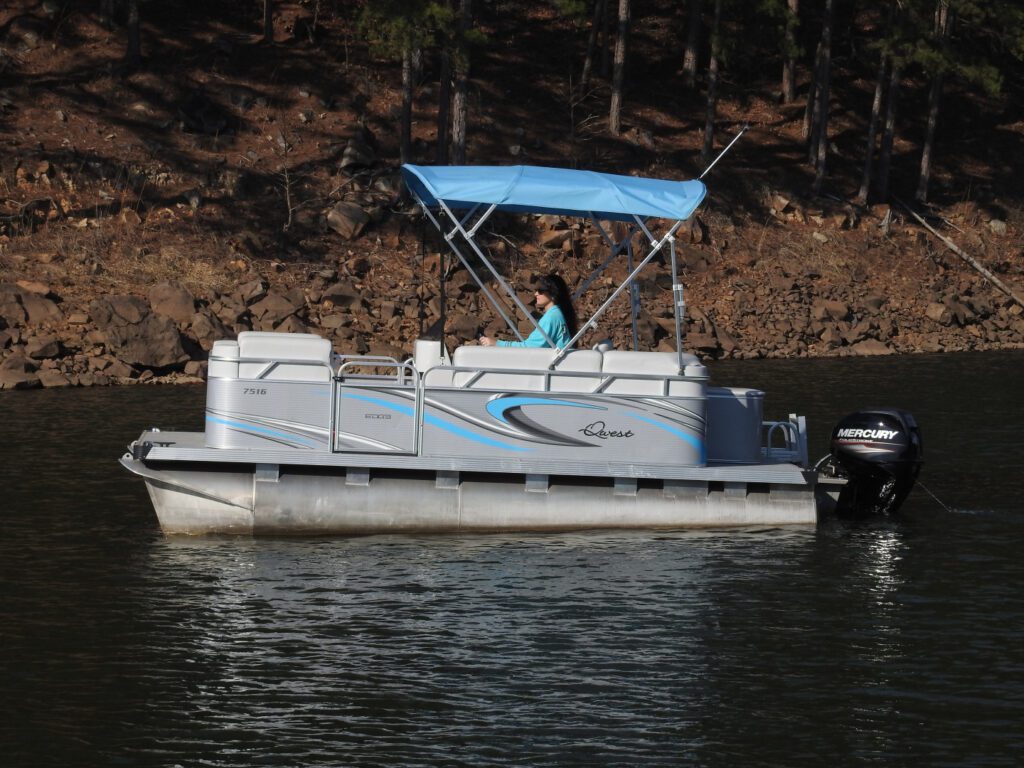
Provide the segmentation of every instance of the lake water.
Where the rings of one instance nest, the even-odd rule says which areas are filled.
[[[714,366],[717,382],[765,388],[769,417],[804,412],[813,427],[812,453],[823,454],[832,422],[862,405],[889,404],[909,408],[921,422],[927,457],[921,479],[945,506],[918,488],[897,517],[856,523],[827,521],[815,528],[476,536],[392,536],[314,539],[166,538],[160,533],[142,483],[118,467],[116,459],[144,427],[200,429],[203,391],[193,387],[21,392],[0,396],[3,496],[0,502],[0,764],[14,766],[298,766],[845,765],[1014,766],[1024,761],[1024,448],[1024,353],[851,360],[727,362]]]

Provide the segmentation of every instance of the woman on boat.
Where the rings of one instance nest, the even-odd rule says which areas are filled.
[[[539,279],[535,291],[535,301],[537,308],[543,312],[539,326],[559,349],[565,347],[577,332],[577,318],[566,283],[559,275],[552,273]],[[550,346],[541,331],[536,329],[523,341],[512,341],[496,340],[487,336],[480,337],[480,345],[488,346],[544,348]]]

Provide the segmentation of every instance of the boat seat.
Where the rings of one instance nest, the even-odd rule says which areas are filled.
[[[761,437],[764,391],[747,388],[707,387],[707,414],[708,428],[707,457],[709,462],[722,463],[755,464],[761,461]]]
[[[558,351],[550,348],[536,348],[463,346],[456,349],[453,358],[453,366],[485,371],[477,379],[474,371],[456,371],[452,382],[456,386],[464,386],[472,380],[471,388],[496,389],[511,391],[545,391],[545,377]],[[590,392],[600,384],[602,353],[591,350],[574,350],[567,353],[555,368],[550,377],[550,391],[567,392]],[[591,373],[595,376],[559,376],[556,372]]]
[[[451,360],[442,341],[430,339],[418,339],[414,341],[413,352],[413,363],[423,379],[425,386],[451,386],[452,382]]]
[[[208,368],[208,378],[228,378],[233,379],[238,378],[238,367],[239,347],[236,340],[216,340],[213,344],[209,357]]]
[[[679,377],[679,360],[675,352],[649,352],[618,350],[612,350],[602,354],[602,373],[607,377],[612,374],[612,379],[602,391],[609,394],[666,395],[664,377]],[[704,396],[705,385],[703,381],[677,381],[670,381],[667,394],[673,396]],[[695,355],[685,353],[682,358],[684,366],[683,375],[689,377],[707,377],[707,370]],[[654,376],[660,378],[632,378],[630,376]]]
[[[241,332],[238,337],[238,378],[272,381],[316,382],[329,381],[332,377],[331,361],[332,347],[330,341],[314,334],[267,332]]]

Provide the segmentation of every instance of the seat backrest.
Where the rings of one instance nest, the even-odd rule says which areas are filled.
[[[602,373],[606,376],[618,374],[602,391],[611,394],[640,394],[645,395],[704,396],[704,381],[695,382],[671,380],[666,393],[665,379],[676,379],[679,375],[679,357],[673,352],[648,352],[621,350],[613,350],[603,353]],[[706,378],[707,370],[693,354],[683,354],[683,376]],[[650,376],[658,378],[631,378],[631,376]]]
[[[322,382],[331,379],[331,342],[314,334],[262,332],[241,332],[238,337],[239,378],[251,378],[272,381]]]
[[[208,378],[228,378],[233,379],[238,378],[238,368],[239,346],[236,340],[217,340],[213,344],[209,357],[208,372]]]
[[[497,389],[507,391],[544,391],[546,375],[558,351],[550,348],[524,348],[465,346],[456,349],[453,358],[453,366],[469,368],[474,370],[455,372],[454,386],[463,386],[473,379],[472,388]],[[578,372],[599,374],[601,369],[601,353],[590,350],[574,350],[567,353],[555,368],[550,378],[551,391],[591,392],[600,382],[600,377],[558,376],[556,372]],[[477,371],[485,372],[474,380]]]

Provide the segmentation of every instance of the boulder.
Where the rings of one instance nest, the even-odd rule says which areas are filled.
[[[262,280],[255,280],[239,287],[236,294],[243,304],[251,304],[264,298],[267,294],[267,284]]]
[[[824,328],[819,337],[823,342],[829,345],[836,346],[840,345],[842,342],[842,332],[835,326],[829,325]]]
[[[549,249],[557,249],[562,247],[570,238],[572,234],[570,230],[549,230],[540,235],[539,241],[542,247]]]
[[[189,334],[204,351],[209,352],[212,348],[214,341],[235,336],[226,325],[206,307],[199,311],[194,313],[191,318]]]
[[[954,314],[947,305],[936,302],[932,302],[927,307],[925,313],[928,318],[942,325],[947,326],[953,322]]]
[[[24,325],[27,317],[20,298],[20,292],[12,286],[0,285],[0,322],[0,327],[11,327]]]
[[[37,375],[40,383],[44,388],[62,388],[71,386],[71,382],[65,374],[58,370],[54,369],[45,369],[39,371]]]
[[[706,352],[716,352],[719,348],[719,344],[718,340],[713,334],[707,333],[688,333],[684,340],[686,345],[691,348]]]
[[[868,321],[863,321],[853,326],[849,329],[843,332],[843,337],[847,344],[854,344],[868,338],[873,329],[872,324]]]
[[[346,239],[353,240],[361,234],[370,221],[370,216],[359,206],[353,203],[341,202],[331,208],[327,213],[327,225],[333,230]]]
[[[177,323],[182,324],[190,322],[195,311],[195,299],[192,293],[183,285],[175,281],[169,281],[156,284],[150,289],[148,297],[153,313],[171,318]]]
[[[350,318],[337,313],[333,313],[322,316],[319,323],[320,327],[328,331],[332,331],[350,322]]]
[[[330,306],[334,307],[350,309],[361,309],[364,303],[361,292],[354,288],[350,283],[340,282],[332,285],[324,289],[320,300],[325,303],[329,302]]]
[[[820,300],[815,302],[812,307],[811,314],[814,319],[821,321],[830,319],[834,321],[842,321],[848,319],[850,312],[849,306],[843,302],[826,300]]]
[[[30,280],[20,280],[15,284],[25,292],[30,293],[49,298],[58,298],[51,290],[50,286],[42,282]]]
[[[853,353],[859,356],[873,356],[890,355],[895,354],[894,350],[889,347],[884,343],[875,339],[868,339],[852,345],[851,349]]]
[[[289,297],[273,292],[268,293],[266,297],[250,307],[250,311],[260,322],[262,326],[276,326],[287,317],[294,314],[300,307]]]
[[[63,314],[55,302],[50,299],[36,293],[26,291],[22,293],[21,302],[25,312],[27,325],[36,326],[45,323],[57,323],[63,319]]]
[[[39,365],[36,361],[27,356],[23,348],[16,348],[12,353],[0,362],[0,370],[7,371],[11,371],[24,373],[29,372],[34,372],[38,369]]]
[[[273,330],[284,333],[309,333],[311,329],[294,315],[289,315]]]
[[[181,337],[174,322],[166,317],[150,315],[138,323],[109,327],[106,331],[106,342],[109,349],[123,362],[144,367],[163,368],[178,364],[188,359],[181,344]]]
[[[124,379],[132,377],[135,373],[133,368],[120,360],[112,358],[107,358],[101,372],[106,376],[115,378]]]
[[[193,376],[198,378],[205,379],[207,375],[208,365],[207,361],[191,361],[184,367],[184,373],[189,376]]]
[[[89,311],[92,319],[101,330],[105,330],[109,327],[139,323],[151,313],[147,302],[135,296],[121,295],[112,295],[90,302]]]
[[[373,165],[376,160],[375,153],[369,143],[358,138],[352,138],[348,142],[339,165],[340,168],[345,169],[352,167],[368,167]]]
[[[38,368],[37,363],[25,355],[23,351],[16,351],[0,362],[0,390],[6,390],[36,388],[40,386],[39,378],[36,372]]]
[[[867,311],[872,314],[878,313],[886,302],[886,298],[878,295],[869,295],[863,299],[862,304]]]
[[[719,327],[716,330],[716,335],[721,349],[725,352],[730,353],[737,349],[739,345],[735,338],[723,329]]]
[[[37,388],[41,386],[39,378],[37,374],[33,372],[21,372],[14,370],[8,370],[0,369],[0,390],[9,390]]]
[[[135,296],[110,296],[93,301],[90,305],[90,314],[102,332],[103,342],[114,355],[125,363],[147,367],[165,368],[188,359],[181,344],[181,338],[174,321],[167,317],[151,313],[147,302]]]
[[[463,313],[457,313],[450,317],[448,323],[448,331],[463,340],[469,340],[478,338],[481,325],[479,319],[474,316]]]
[[[62,346],[59,340],[53,335],[42,335],[29,338],[25,345],[25,353],[30,357],[37,360],[59,358],[62,353]]]

